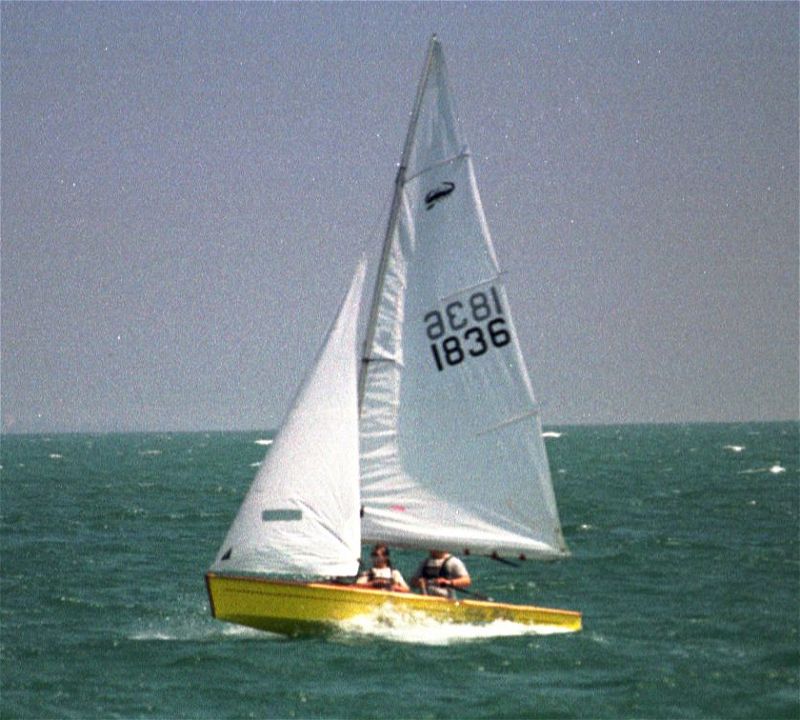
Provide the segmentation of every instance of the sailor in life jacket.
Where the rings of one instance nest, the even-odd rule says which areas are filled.
[[[471,583],[471,579],[463,562],[458,558],[444,551],[438,550],[430,550],[430,555],[420,565],[412,579],[412,585],[421,589],[423,594],[447,597],[452,599],[456,597],[455,590],[468,587]]]
[[[405,592],[409,592],[409,588],[400,572],[392,567],[389,556],[389,550],[387,545],[381,543],[374,546],[371,553],[373,564],[372,568],[364,572],[360,573],[356,581],[356,585],[365,585],[371,588],[376,589]]]

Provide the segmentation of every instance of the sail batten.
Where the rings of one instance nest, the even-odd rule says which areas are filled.
[[[492,427],[487,428],[477,433],[480,435],[491,433],[502,429],[510,425],[527,420],[533,417],[537,417],[540,413],[538,406],[525,413],[508,419]]]
[[[491,284],[492,283],[497,281],[505,274],[504,270],[487,279],[476,283],[468,287],[460,288],[450,293],[446,296],[438,298],[440,303],[444,303],[458,296]]]
[[[402,184],[408,184],[427,173],[432,171],[440,167],[457,161],[472,155],[468,149],[464,149],[456,155],[438,161],[419,170],[411,176],[405,176]]]
[[[364,356],[396,361],[363,363],[360,394],[362,531],[363,541],[385,541],[399,546],[523,554],[532,557],[556,557],[566,554],[541,432],[541,424],[475,180],[472,155],[460,136],[440,44],[432,39],[406,139],[365,342]]]

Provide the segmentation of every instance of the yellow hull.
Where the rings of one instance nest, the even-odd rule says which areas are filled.
[[[278,581],[259,578],[208,573],[206,579],[212,614],[217,619],[267,631],[290,635],[323,633],[333,628],[338,622],[375,612],[388,605],[396,612],[413,614],[422,613],[440,622],[480,624],[500,619],[524,624],[552,626],[565,631],[579,631],[583,620],[580,612],[475,600],[454,600],[438,597],[357,588],[351,585]]]

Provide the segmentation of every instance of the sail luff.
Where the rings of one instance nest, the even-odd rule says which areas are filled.
[[[369,318],[366,331],[359,374],[358,396],[360,409],[362,405],[369,360],[369,352],[373,342],[377,324],[380,301],[383,290],[388,262],[392,244],[392,237],[398,220],[402,199],[402,192],[409,155],[412,147],[422,101],[432,66],[434,54],[439,41],[434,33],[430,41],[422,73],[419,81],[399,166],[394,185],[393,197],[372,298]]]

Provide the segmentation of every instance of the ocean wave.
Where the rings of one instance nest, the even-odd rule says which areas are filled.
[[[210,642],[222,639],[240,640],[265,640],[286,639],[279,635],[262,631],[245,626],[217,621],[212,618],[206,606],[201,610],[187,610],[186,614],[179,613],[167,615],[144,623],[127,635],[127,640],[143,642]]]

